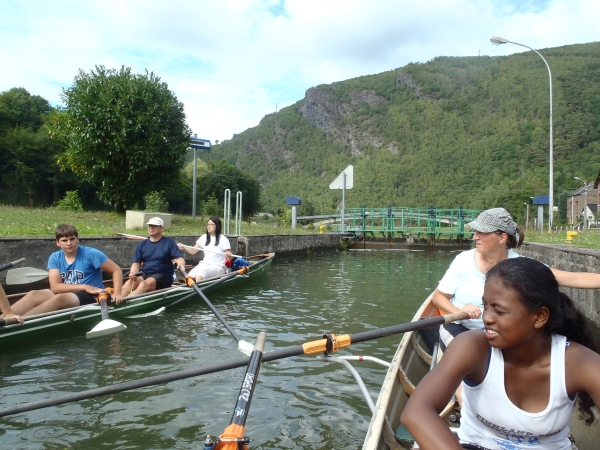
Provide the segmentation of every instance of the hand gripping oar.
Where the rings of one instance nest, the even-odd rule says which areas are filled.
[[[172,307],[198,294],[194,292],[177,300],[170,304],[148,313],[144,313],[135,315],[127,316],[128,319],[143,318],[157,315],[164,311],[168,308]],[[220,278],[209,284],[199,289],[202,291],[208,290],[214,286],[222,283],[238,275],[242,275],[248,272],[248,267],[244,267],[240,269]]]
[[[237,450],[242,448],[246,450],[249,439],[244,436],[245,428],[245,424],[258,375],[263,356],[266,334],[262,331],[258,336],[248,364],[247,369],[239,393],[238,399],[235,406],[230,424],[219,437],[215,446],[211,445],[210,436],[206,438],[204,450]]]
[[[30,403],[0,410],[0,417],[67,403],[126,391],[139,388],[161,384],[183,379],[232,369],[247,366],[250,358],[245,357],[199,368],[193,368],[145,378],[88,390],[76,393]],[[469,318],[465,312],[448,315],[401,324],[351,335],[343,335],[336,338],[337,346],[330,345],[332,336],[300,345],[290,346],[263,354],[262,362],[268,362],[294,356],[307,355],[325,352],[335,351],[355,343],[363,342],[393,335],[441,325]]]
[[[97,302],[100,303],[102,316],[102,321],[86,334],[86,338],[93,338],[118,332],[126,329],[127,327],[123,324],[109,318],[108,313],[107,301],[109,294],[113,292],[112,288],[107,288],[106,290],[99,293],[97,297]]]
[[[198,294],[205,302],[229,332],[232,336],[238,343],[238,347],[244,354],[249,355],[253,349],[253,345],[250,343],[240,339],[236,332],[231,328],[227,322],[220,313],[208,299],[204,294],[201,289],[197,286],[194,279],[188,276],[183,268],[179,267],[179,271],[185,279],[187,285],[194,288],[194,289]]]

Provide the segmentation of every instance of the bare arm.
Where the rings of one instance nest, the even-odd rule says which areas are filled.
[[[600,274],[585,272],[573,272],[563,271],[555,269],[551,269],[560,286],[572,288],[589,289],[600,289]]]
[[[600,372],[600,355],[578,343],[571,342],[566,352],[565,358],[566,370],[566,385],[568,394],[572,395],[582,391],[587,392],[592,398],[596,405],[600,405],[600,379],[598,375]]]
[[[175,263],[177,264],[177,268],[180,268],[185,269],[185,259],[184,261],[183,257],[178,257],[180,258],[175,259]]]
[[[410,397],[401,417],[401,422],[415,439],[421,449],[434,450],[459,450],[463,448],[445,422],[440,418],[439,414],[447,404],[463,379],[469,375],[474,379],[484,378],[487,367],[486,350],[489,355],[489,345],[483,333],[479,330],[473,330],[457,336],[436,367],[423,378],[414,392]]]
[[[195,244],[194,248],[190,248],[189,246],[184,246],[183,244],[179,243],[177,243],[177,245],[180,251],[185,252],[192,255],[196,254],[201,248],[198,244]]]
[[[11,308],[10,303],[1,285],[0,286],[0,309],[2,312],[3,318],[9,319],[13,318],[17,320],[22,324],[23,322],[21,316],[14,314]]]
[[[460,312],[466,312],[471,319],[478,319],[481,315],[481,309],[475,305],[468,304],[459,309],[459,308],[452,304],[451,299],[453,295],[444,293],[438,289],[436,289],[433,295],[432,300],[433,304],[443,311],[448,314],[452,314]]]
[[[115,263],[111,259],[107,259],[99,268],[103,271],[112,274],[113,283],[113,287],[114,291],[112,295],[112,299],[118,304],[122,301],[122,293],[121,295],[123,280],[123,273],[121,268]]]
[[[103,290],[102,289],[91,285],[85,284],[68,284],[64,283],[61,277],[58,269],[49,269],[49,276],[50,288],[53,293],[56,294],[84,291],[90,294],[95,294]]]

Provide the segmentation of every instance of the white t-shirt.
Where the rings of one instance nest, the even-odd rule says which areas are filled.
[[[199,245],[200,249],[208,249],[204,253],[204,257],[200,264],[211,264],[224,266],[226,258],[224,251],[232,249],[229,241],[222,233],[219,238],[219,246],[214,245],[217,237],[211,236],[210,244],[206,246],[207,234],[202,234],[195,244]]]
[[[458,254],[451,264],[438,286],[438,290],[446,294],[453,295],[451,299],[452,304],[460,309],[468,304],[473,304],[483,309],[482,299],[486,275],[478,270],[475,261],[475,255],[476,249],[472,249]],[[479,329],[483,328],[483,322],[480,317],[479,319],[470,319],[456,322],[470,329]],[[511,250],[508,250],[508,258],[513,258],[520,256]]]

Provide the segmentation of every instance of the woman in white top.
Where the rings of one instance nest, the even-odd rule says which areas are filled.
[[[470,318],[459,323],[444,325],[440,330],[441,342],[447,346],[452,341],[453,337],[469,329],[479,329],[483,327],[481,318],[483,288],[487,272],[498,263],[508,258],[514,258],[520,256],[511,249],[520,247],[524,239],[524,234],[504,208],[494,208],[482,212],[475,220],[466,225],[475,231],[473,238],[475,249],[463,252],[457,256],[440,282],[431,301],[445,313],[467,312]],[[600,274],[571,272],[551,269],[559,285],[572,288],[595,289],[600,288]]]
[[[226,270],[225,262],[226,258],[231,259],[231,246],[229,240],[221,233],[222,229],[221,220],[217,217],[211,217],[207,223],[206,234],[202,234],[193,248],[186,247],[179,243],[177,248],[190,254],[195,254],[200,250],[204,250],[204,257],[201,262],[188,273],[198,282],[203,279],[215,277],[225,274]]]
[[[411,396],[402,414],[401,421],[422,449],[493,449],[562,450],[571,449],[568,425],[577,396],[579,409],[588,425],[593,422],[592,405],[600,403],[600,359],[598,342],[583,315],[566,295],[560,292],[558,283],[552,271],[542,263],[528,258],[511,258],[500,262],[489,270],[484,289],[483,330],[470,330],[456,337],[434,369],[425,376]],[[439,414],[462,382],[464,398],[458,442]]]

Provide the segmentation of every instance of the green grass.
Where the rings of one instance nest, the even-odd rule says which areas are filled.
[[[525,242],[532,242],[552,244],[567,245],[575,247],[600,249],[600,229],[590,229],[588,230],[578,231],[578,235],[573,237],[573,240],[570,242],[566,240],[567,236],[567,230],[557,231],[552,233],[527,230],[525,234]]]
[[[98,237],[115,236],[119,233],[146,234],[146,228],[130,230],[125,230],[125,215],[112,212],[101,211],[91,212],[79,212],[59,210],[54,208],[29,208],[0,205],[0,237],[8,238],[35,237],[53,237],[56,226],[65,223],[75,225],[81,237]],[[242,222],[242,234],[247,235],[313,234],[318,231],[306,229],[299,225],[295,231],[289,226],[279,225],[273,219],[266,221],[261,218],[253,218],[254,223]],[[198,216],[193,220],[191,216],[181,215],[173,215],[171,228],[166,231],[165,235],[199,235],[205,232],[207,218]],[[235,217],[231,217],[230,232],[235,230]]]

